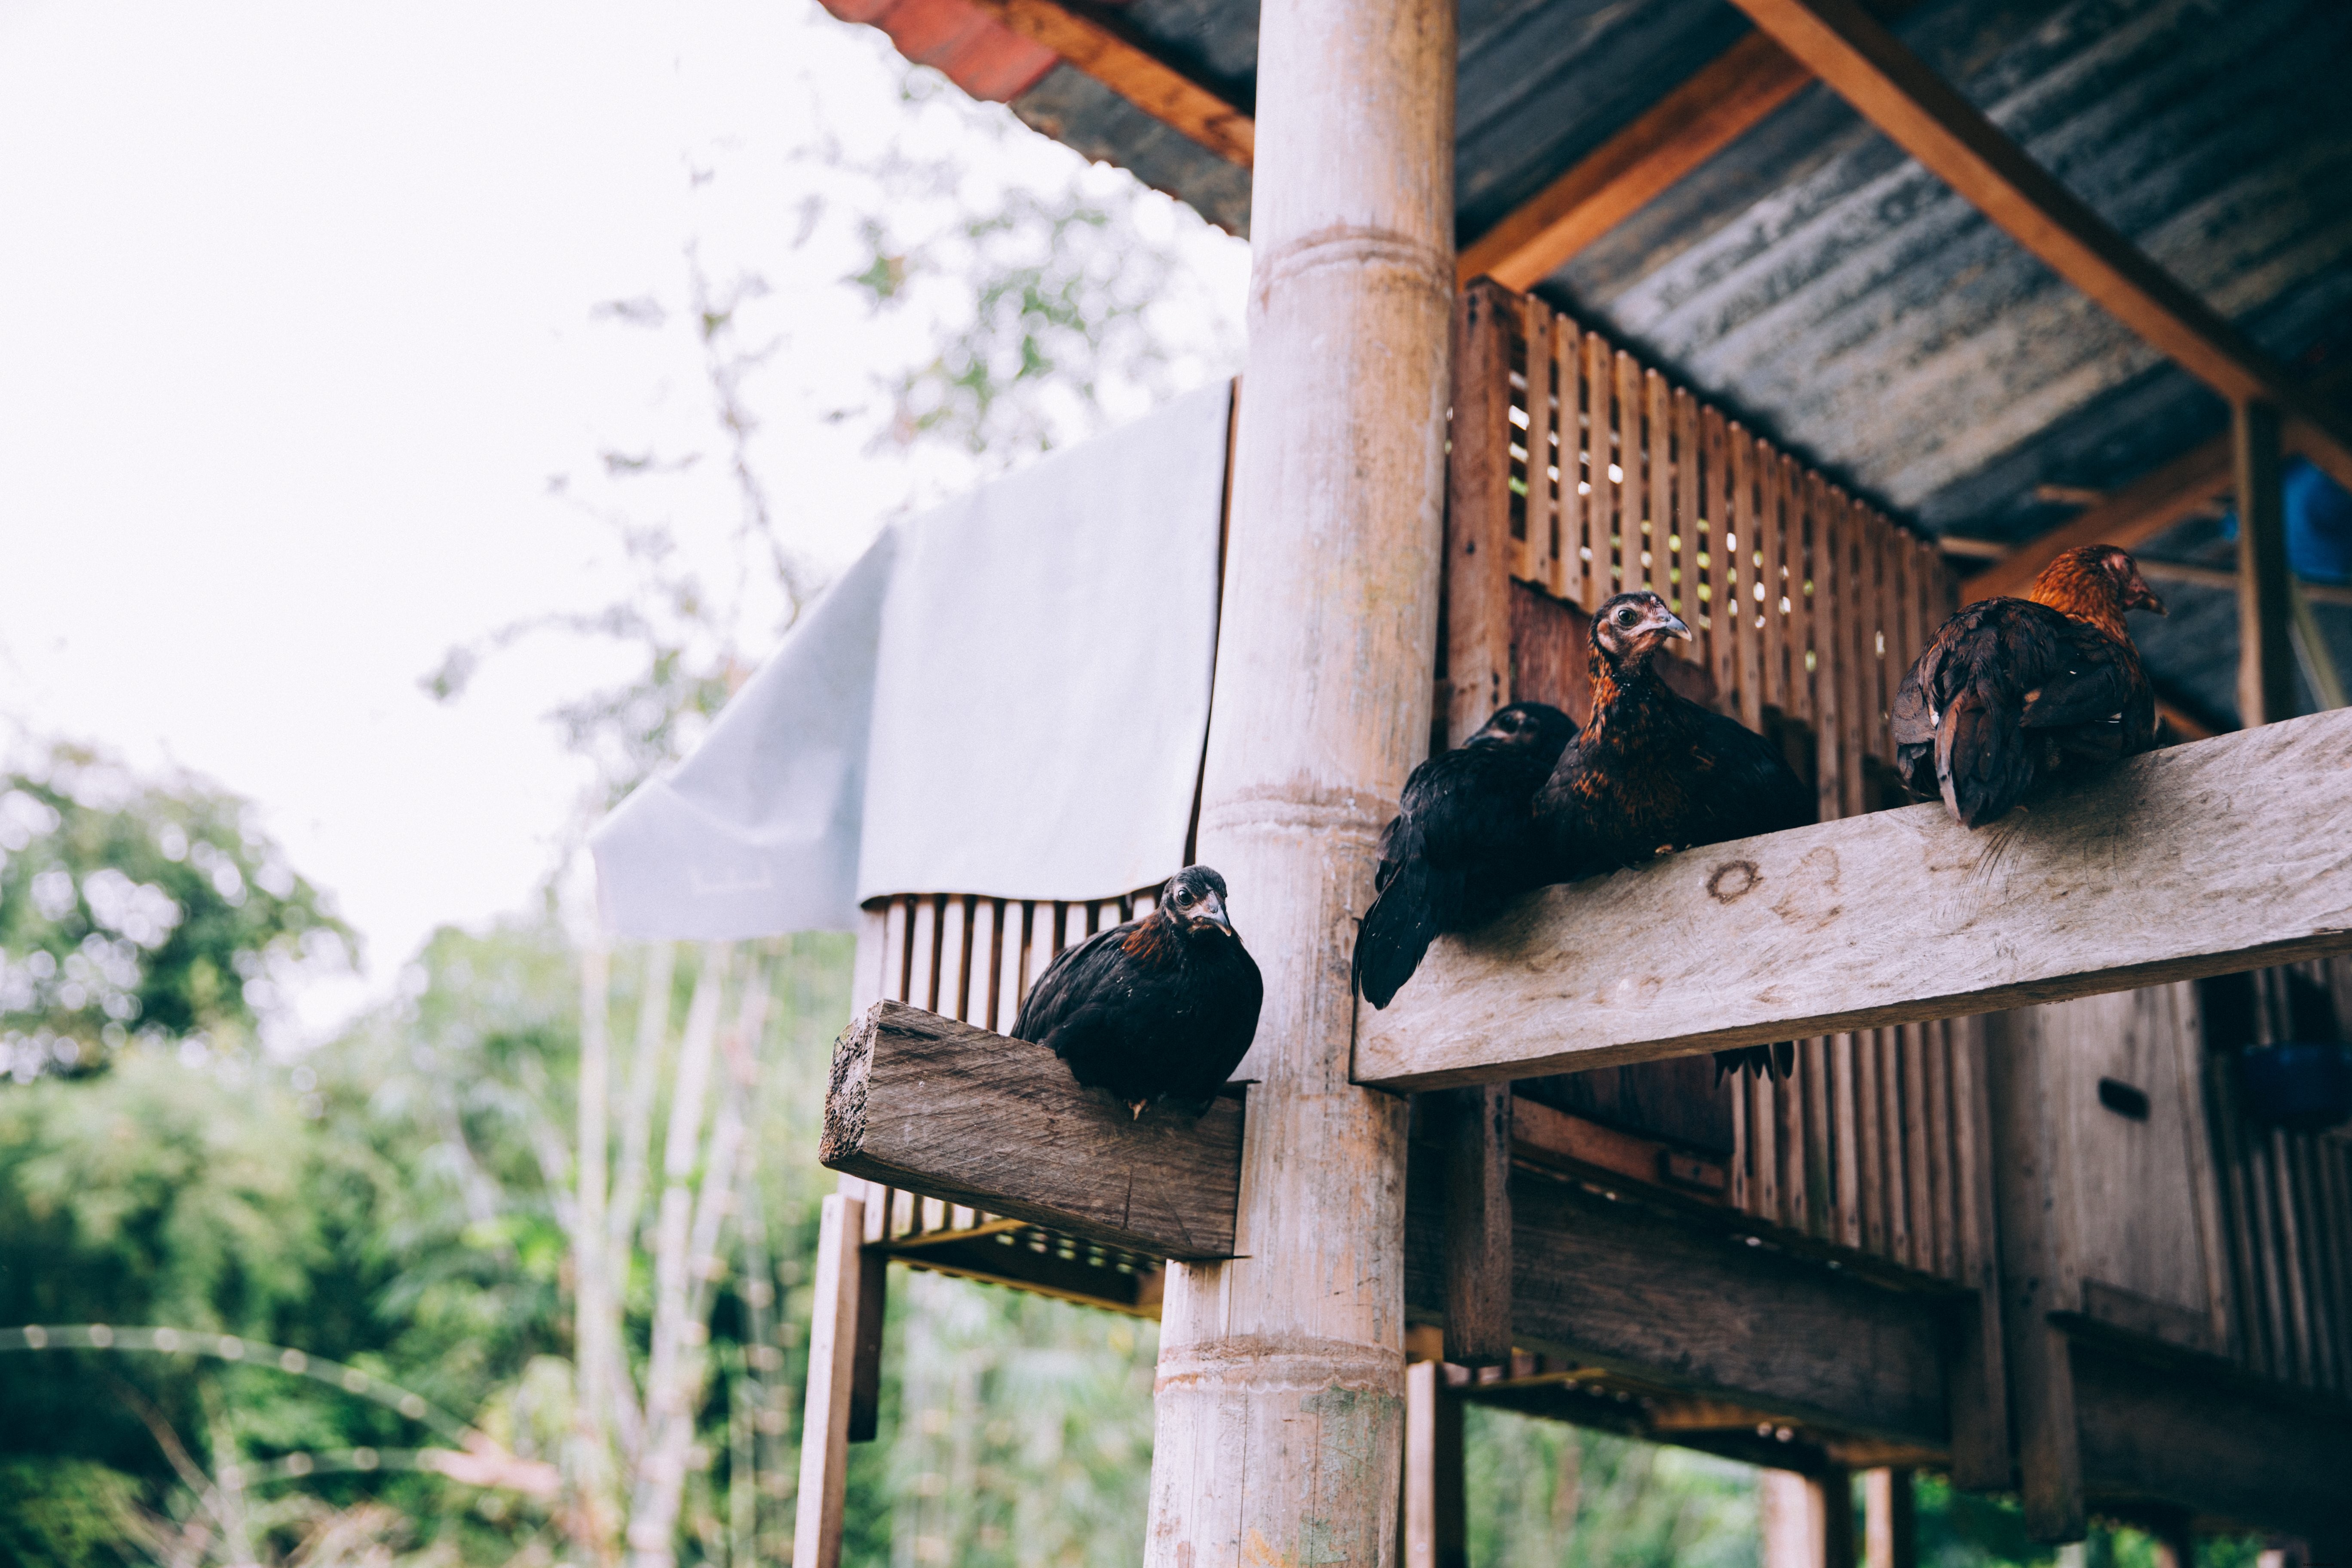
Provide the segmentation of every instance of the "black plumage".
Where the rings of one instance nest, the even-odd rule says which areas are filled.
[[[1589,657],[1593,697],[1590,718],[1537,795],[1535,811],[1552,880],[1571,880],[1643,863],[1659,854],[1803,826],[1815,819],[1814,796],[1770,741],[1670,689],[1652,667],[1665,641],[1691,633],[1654,593],[1619,594],[1601,605],[1592,622]],[[1793,1062],[1793,1045],[1716,1053],[1719,1068],[1788,1071]]]
[[[1356,981],[1364,999],[1383,1009],[1414,971],[1436,933],[1466,931],[1491,920],[1510,897],[1542,884],[1540,847],[1532,814],[1532,798],[1577,729],[1568,714],[1541,703],[1520,703],[1502,708],[1460,746],[1428,759],[1408,776],[1397,815],[1383,830],[1375,874],[1375,899],[1364,918],[1355,951]]]
[[[1207,866],[1192,866],[1169,879],[1152,913],[1106,930],[1057,955],[1027,994],[1011,1034],[1047,1047],[1066,1061],[1080,1085],[1105,1089],[1139,1117],[1149,1105],[1164,1102],[1195,1117],[1205,1110],[1247,1051],[1255,1034],[1263,995],[1262,976],[1225,913],[1225,881]]]
[[[1898,766],[1914,793],[1941,797],[1955,818],[1970,828],[1997,819],[2014,807],[2042,774],[2071,765],[2095,764],[2148,749],[2155,740],[2154,694],[2125,624],[2125,610],[2164,611],[2127,553],[2113,546],[2092,546],[2064,553],[2042,570],[2026,599],[1994,597],[1969,605],[1942,626],[1907,674],[1889,714]]]

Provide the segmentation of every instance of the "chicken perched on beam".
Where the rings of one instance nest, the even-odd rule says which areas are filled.
[[[1460,746],[1422,763],[1406,780],[1398,815],[1382,832],[1373,901],[1364,918],[1354,955],[1360,993],[1377,1008],[1384,1008],[1417,967],[1435,934],[1469,930],[1493,918],[1510,897],[1541,884],[1541,848],[1532,812],[1533,798],[1577,730],[1568,714],[1542,703],[1521,703],[1500,709]]]
[[[1639,864],[1659,854],[1803,826],[1815,816],[1813,796],[1772,742],[1670,689],[1653,667],[1666,641],[1692,634],[1655,593],[1619,594],[1601,605],[1591,624],[1589,659],[1593,697],[1590,718],[1536,796],[1535,814],[1552,880],[1571,880]],[[1794,1063],[1792,1043],[1716,1053],[1720,1072],[1745,1068],[1785,1076]]]
[[[1996,820],[2016,805],[2042,775],[2070,766],[2104,763],[2152,747],[2156,731],[2154,694],[2124,620],[2127,609],[2165,612],[2127,553],[2113,546],[2088,546],[2063,554],[2041,571],[2026,598],[1995,597],[1969,605],[1945,624],[1911,668],[1892,706],[1890,722],[1899,767],[1910,789],[1924,796],[1939,795],[1955,818],[1969,828]]]
[[[1045,1046],[1067,1063],[1078,1084],[1105,1089],[1139,1118],[1149,1106],[1164,1102],[1195,1118],[1207,1109],[1246,1053],[1255,1035],[1263,995],[1262,978],[1225,911],[1226,884],[1215,870],[1195,864],[1165,883],[1155,909],[1148,915],[1114,926],[1058,954],[1029,991],[1011,1033],[1015,1037]]]

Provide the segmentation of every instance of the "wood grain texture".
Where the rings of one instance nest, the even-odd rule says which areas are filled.
[[[1436,1098],[1446,1152],[1445,1245],[1447,1280],[1444,1328],[1447,1361],[1473,1368],[1507,1363],[1511,1353],[1511,1225],[1508,1183],[1512,1156],[1513,1103],[1509,1085],[1497,1083],[1440,1093]]]
[[[1246,169],[1255,162],[1255,126],[1253,118],[1217,91],[1159,58],[1114,16],[1091,5],[1057,4],[1055,0],[971,0],[1013,31],[1038,42],[1146,112],[1231,163]]]
[[[876,1004],[850,1026],[836,1046],[819,1158],[826,1166],[911,1193],[1039,1223],[1116,1247],[1162,1258],[1202,1259],[1232,1256],[1243,1120],[1237,1102],[1220,1099],[1196,1123],[1155,1109],[1139,1121],[1102,1093],[1079,1088],[1065,1065],[1042,1047],[887,1000]]]
[[[858,1248],[866,1222],[862,1200],[838,1193],[824,1197],[814,1287],[817,1307],[812,1325],[792,1563],[820,1568],[836,1568],[841,1553],[859,1283]]]
[[[1509,448],[1512,438],[1508,377],[1511,322],[1517,310],[1510,296],[1491,285],[1465,289],[1456,306],[1453,324],[1454,362],[1445,531],[1446,664],[1449,695],[1444,724],[1447,744],[1459,745],[1510,699],[1511,560],[1515,548],[1510,528]]]
[[[1358,1081],[1399,1089],[1435,1088],[1976,1013],[2352,950],[2352,812],[2313,810],[2314,802],[2339,800],[2352,761],[2352,710],[2317,715],[2132,758],[2096,777],[2060,787],[1991,829],[1969,833],[1934,803],[1687,852],[1612,877],[1540,890],[1476,934],[1441,938],[1390,1009],[1364,1017],[1354,1064]]]
[[[1579,1185],[1520,1169],[1511,1175],[1514,1331],[1521,1346],[1575,1364],[1616,1370],[1663,1387],[1727,1401],[1788,1419],[1941,1449],[1947,1431],[1941,1345],[1948,1300],[1926,1293],[1888,1290],[1774,1248],[1745,1247],[1711,1224],[1667,1225],[1645,1206],[1608,1200]],[[1409,1305],[1433,1319],[1444,1303],[1442,1150],[1414,1148],[1405,1279]]]
[[[1864,117],[2045,264],[2171,359],[2231,401],[2266,399],[2310,427],[2324,444],[2318,460],[2344,483],[2352,473],[2352,430],[2336,409],[2096,215],[1906,47],[1855,0],[1733,0],[1759,27],[1841,94]]]

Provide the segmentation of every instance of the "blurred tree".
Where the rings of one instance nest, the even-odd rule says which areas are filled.
[[[353,938],[320,893],[292,870],[247,804],[189,775],[146,782],[90,748],[51,742],[0,773],[0,1066],[21,1082],[47,1072],[94,1071],[134,1036],[238,1056],[250,1050],[296,972],[345,965]]]

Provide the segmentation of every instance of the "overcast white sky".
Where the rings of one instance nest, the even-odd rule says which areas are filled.
[[[462,704],[436,707],[416,686],[449,645],[536,611],[599,605],[619,583],[608,540],[547,494],[547,480],[705,406],[691,363],[589,317],[599,300],[680,293],[683,246],[698,236],[721,266],[758,265],[781,289],[830,286],[843,258],[820,245],[793,251],[778,169],[818,125],[871,142],[907,118],[879,35],[832,22],[812,2],[265,4],[0,0],[0,719],[195,770],[257,801],[299,868],[337,895],[381,981],[441,921],[478,922],[528,898],[585,780],[540,715],[622,670],[618,658],[579,644],[538,643],[492,666]],[[761,452],[796,539],[836,563],[919,484],[815,412],[865,375],[856,342],[813,329],[787,346]],[[1242,247],[1218,238],[1202,252],[1237,304]],[[1050,171],[1074,156],[1025,134],[1003,157]],[[693,191],[690,163],[732,195]]]

